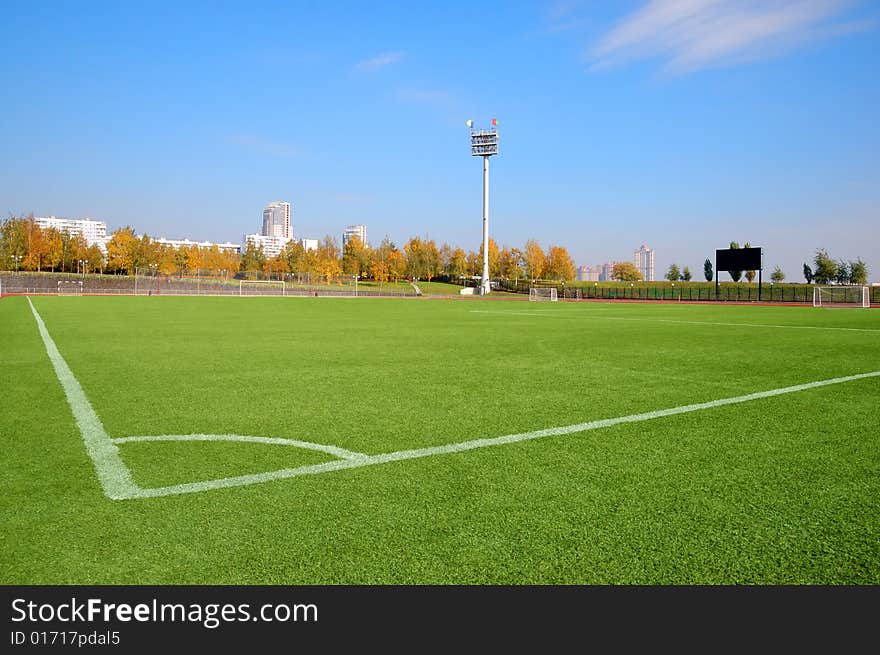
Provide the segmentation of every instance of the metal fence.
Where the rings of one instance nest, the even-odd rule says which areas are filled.
[[[676,301],[697,302],[757,302],[800,303],[813,304],[813,285],[764,285],[758,298],[758,287],[754,285],[721,285],[717,297],[714,286],[641,286],[621,284],[620,286],[567,286],[563,284],[541,283],[534,286],[555,287],[560,298],[575,300],[589,299],[610,300]],[[516,293],[527,294],[531,283],[520,281],[518,282],[501,282],[499,288]],[[871,304],[880,304],[880,286],[870,286],[869,293]]]
[[[382,297],[419,295],[411,285],[366,283],[346,278],[340,278],[331,280],[292,278],[288,280],[262,280],[209,277],[183,277],[155,274],[128,276],[24,273],[0,273],[0,293],[7,294],[179,296],[294,296],[373,296]]]

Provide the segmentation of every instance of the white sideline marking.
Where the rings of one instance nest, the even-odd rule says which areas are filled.
[[[112,499],[132,498],[140,489],[133,481],[129,470],[119,457],[119,450],[111,441],[99,418],[90,404],[80,385],[58,350],[29,297],[27,299],[35,319],[49,358],[65,393],[67,400],[83,438],[88,453],[94,464],[98,478],[106,496]]]
[[[368,456],[335,446],[284,438],[274,438],[228,434],[190,434],[185,435],[132,436],[110,439],[115,444],[120,444],[136,442],[202,441],[228,441],[291,446],[324,452],[343,459],[358,460]]]
[[[812,326],[765,324],[723,322],[697,321],[655,318],[596,316],[585,314],[568,313],[565,317],[587,318],[601,320],[636,321],[642,321],[668,323],[744,327],[776,328],[845,331],[874,332],[880,332],[880,329],[825,326]],[[546,317],[558,317],[550,315],[551,310],[530,313],[526,312],[482,310],[470,310],[470,313],[516,315]]]
[[[234,435],[169,435],[150,437],[127,437],[112,439],[108,436],[78,383],[48,333],[32,302],[31,307],[53,365],[66,394],[105,493],[110,499],[129,499],[167,496],[261,483],[289,478],[454,453],[554,436],[561,436],[623,424],[643,421],[768,398],[868,378],[880,377],[880,370],[817,381],[738,396],[642,413],[540,430],[416,449],[411,449],[373,455],[365,455],[326,445],[283,439]],[[116,444],[139,441],[170,441],[243,441],[300,446],[337,455],[340,459],[323,463],[260,473],[153,488],[141,488],[132,481],[129,470],[120,459]]]

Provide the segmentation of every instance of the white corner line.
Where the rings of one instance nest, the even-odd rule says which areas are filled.
[[[275,438],[229,434],[188,434],[182,435],[131,436],[111,439],[112,443],[119,444],[142,442],[174,442],[197,441],[217,441],[255,443],[260,444],[289,446],[318,451],[333,455],[341,459],[358,460],[368,457],[367,455],[347,450],[336,446],[284,438]]]
[[[359,459],[339,460],[318,464],[257,474],[246,475],[142,490],[136,496],[141,498],[167,496],[261,483],[308,475],[315,475],[330,472],[468,451],[553,436],[561,436],[614,426],[619,424],[638,422],[778,396],[868,378],[880,377],[880,370],[864,373],[817,381],[728,398],[637,414],[528,432],[474,440],[417,449],[404,450],[368,456]]]
[[[356,453],[332,446],[292,440],[234,435],[167,435],[110,439],[80,386],[49,335],[41,318],[28,298],[32,310],[52,364],[64,390],[105,494],[113,500],[160,497],[262,483],[290,478],[455,453],[549,437],[573,434],[624,424],[650,420],[783,395],[864,379],[880,377],[880,370],[827,379],[694,404],[528,432],[472,440],[436,446],[371,455]],[[153,488],[141,488],[132,481],[129,470],[120,458],[117,444],[139,441],[239,441],[291,445],[327,452],[341,458],[330,462],[267,472]]]
[[[121,499],[133,497],[140,489],[133,481],[128,467],[121,460],[118,449],[111,440],[77,380],[65,361],[48,332],[45,325],[29,297],[27,299],[35,319],[49,358],[63,389],[88,453],[92,460],[101,486],[106,496],[112,499]]]

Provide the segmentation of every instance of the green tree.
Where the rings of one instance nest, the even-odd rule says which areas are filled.
[[[814,277],[812,268],[806,263],[803,263],[803,275],[807,284],[811,284]]]
[[[868,273],[867,264],[859,258],[854,262],[849,262],[850,277],[850,281],[852,284],[863,285],[867,285]]]
[[[350,275],[357,275],[366,270],[363,263],[368,259],[367,252],[367,246],[363,243],[358,235],[353,235],[348,240],[343,248],[342,259],[342,267],[343,273]]]
[[[708,257],[704,263],[704,277],[707,282],[712,281],[714,273],[712,261]]]
[[[692,274],[688,266],[685,266],[682,270],[680,279],[684,281],[691,281],[692,277]]]
[[[266,258],[261,247],[258,248],[253,241],[248,240],[245,247],[245,252],[242,254],[239,266],[240,271],[244,272],[249,271],[258,271],[262,270],[265,264]],[[180,268],[185,268],[185,260]]]
[[[670,266],[665,277],[668,281],[672,282],[679,281],[681,273],[679,268],[677,264],[673,263]]]
[[[746,270],[745,273],[746,280],[750,283],[752,283],[756,276],[756,270]],[[748,242],[746,242],[743,247],[746,248],[751,248],[751,244]]]
[[[629,261],[615,263],[612,270],[612,278],[619,281],[629,281],[633,282],[642,280],[643,276],[633,262],[627,262]]]
[[[771,276],[771,280],[775,283],[780,283],[785,279],[785,275],[781,268],[777,265],[774,270]]]
[[[835,277],[835,281],[839,284],[849,284],[851,279],[850,274],[849,265],[846,261],[841,259],[837,263],[837,269]]]
[[[813,271],[814,279],[817,284],[824,285],[836,280],[837,276],[837,264],[829,255],[826,249],[817,249],[814,259],[814,267]]]
[[[742,271],[736,270],[738,271],[730,271],[728,272],[731,278],[734,282],[739,282],[742,276]],[[740,249],[740,245],[737,242],[733,241],[730,244],[730,249]]]

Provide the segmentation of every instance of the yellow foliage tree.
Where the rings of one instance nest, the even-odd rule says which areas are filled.
[[[533,280],[543,278],[546,263],[545,254],[541,247],[536,240],[531,239],[526,242],[523,253],[523,260],[525,267],[526,275]]]
[[[572,259],[569,255],[566,248],[559,246],[551,246],[548,251],[546,269],[544,273],[546,278],[565,281],[574,279],[575,275],[574,263]]]

